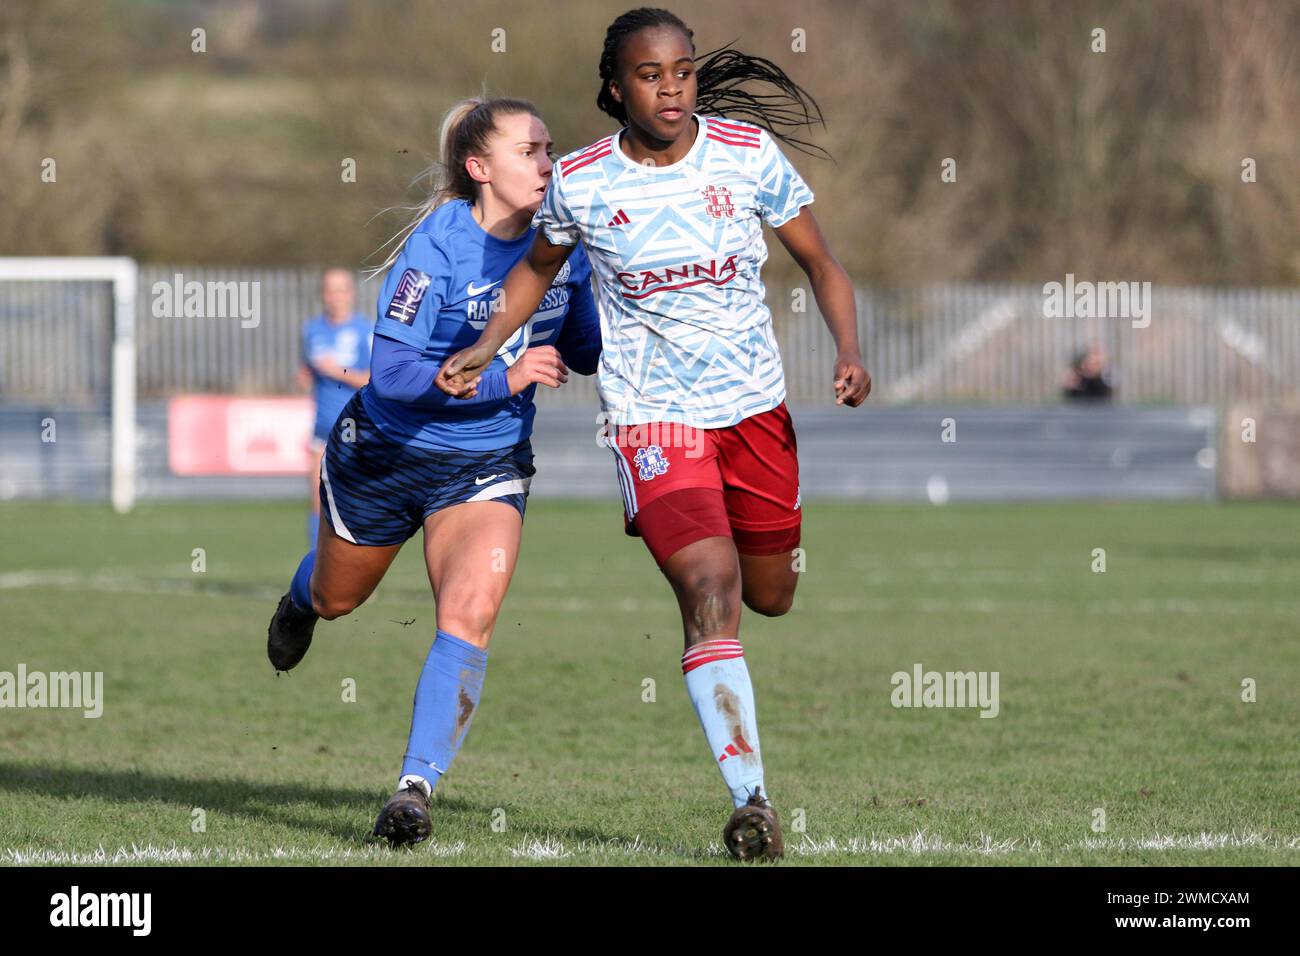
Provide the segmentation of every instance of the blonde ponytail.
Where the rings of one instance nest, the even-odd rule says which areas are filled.
[[[525,113],[540,117],[535,107],[526,100],[478,96],[465,99],[455,104],[444,114],[439,131],[440,159],[418,174],[411,184],[427,181],[429,185],[428,197],[420,204],[389,207],[413,213],[408,223],[377,250],[377,254],[389,250],[383,263],[366,274],[367,280],[385,272],[395,263],[409,238],[429,215],[446,202],[462,199],[472,203],[478,199],[479,184],[468,175],[464,162],[470,155],[484,154],[499,117]]]

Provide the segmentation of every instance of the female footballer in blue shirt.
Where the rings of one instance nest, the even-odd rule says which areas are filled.
[[[268,628],[268,657],[278,670],[290,670],[306,655],[317,619],[333,620],[354,610],[371,594],[406,540],[423,527],[425,558],[436,605],[436,636],[416,688],[411,728],[396,792],[380,813],[373,832],[395,846],[422,841],[430,835],[430,793],[459,749],[480,699],[489,641],[517,559],[525,503],[534,470],[530,442],[536,384],[560,388],[570,370],[592,375],[602,346],[586,258],[576,254],[556,276],[527,322],[499,348],[477,385],[461,398],[451,398],[433,384],[443,359],[474,343],[500,302],[502,280],[533,243],[532,221],[552,176],[550,135],[533,105],[521,100],[475,98],[456,105],[444,120],[440,137],[447,182],[426,204],[391,264],[378,304],[370,382],[344,407],[328,437],[320,474],[321,525],[316,547],[304,557]]]
[[[319,529],[319,480],[320,464],[330,429],[345,405],[368,381],[374,322],[355,311],[356,293],[354,277],[349,270],[331,267],[321,276],[321,295],[324,311],[305,322],[301,334],[302,365],[299,371],[300,385],[311,388],[315,409],[313,430],[308,449],[312,464],[309,473],[311,510],[307,526],[309,547],[317,540]]]

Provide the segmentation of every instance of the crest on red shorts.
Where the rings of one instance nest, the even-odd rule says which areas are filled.
[[[705,201],[705,211],[712,218],[735,217],[735,208],[728,188],[723,186],[709,185],[701,191]]]
[[[658,475],[665,474],[669,467],[669,461],[664,457],[661,446],[651,444],[637,451],[633,459],[638,468],[638,476],[643,481],[649,481]]]

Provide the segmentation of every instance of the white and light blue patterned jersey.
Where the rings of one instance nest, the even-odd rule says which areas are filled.
[[[786,397],[783,370],[760,275],[768,254],[762,226],[781,227],[814,199],[812,192],[766,130],[752,124],[695,114],[699,129],[693,146],[680,161],[667,166],[640,165],[622,151],[617,133],[561,158],[534,222],[552,244],[583,244],[599,284],[597,299],[604,349],[598,373],[599,393],[608,418],[615,424],[673,421],[705,428],[726,427],[779,405]]]

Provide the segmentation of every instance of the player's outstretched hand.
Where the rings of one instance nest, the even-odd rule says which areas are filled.
[[[846,405],[856,408],[864,402],[871,390],[871,378],[858,355],[854,354],[849,355],[841,354],[836,361],[834,373],[834,386],[837,405]]]
[[[556,348],[552,346],[538,346],[525,349],[524,353],[506,372],[511,395],[517,395],[531,384],[538,383],[554,388],[558,388],[567,382],[568,370]]]
[[[475,383],[491,361],[495,353],[485,346],[477,344],[454,354],[442,365],[435,380],[437,387],[451,396],[466,398],[471,397],[469,387]]]

